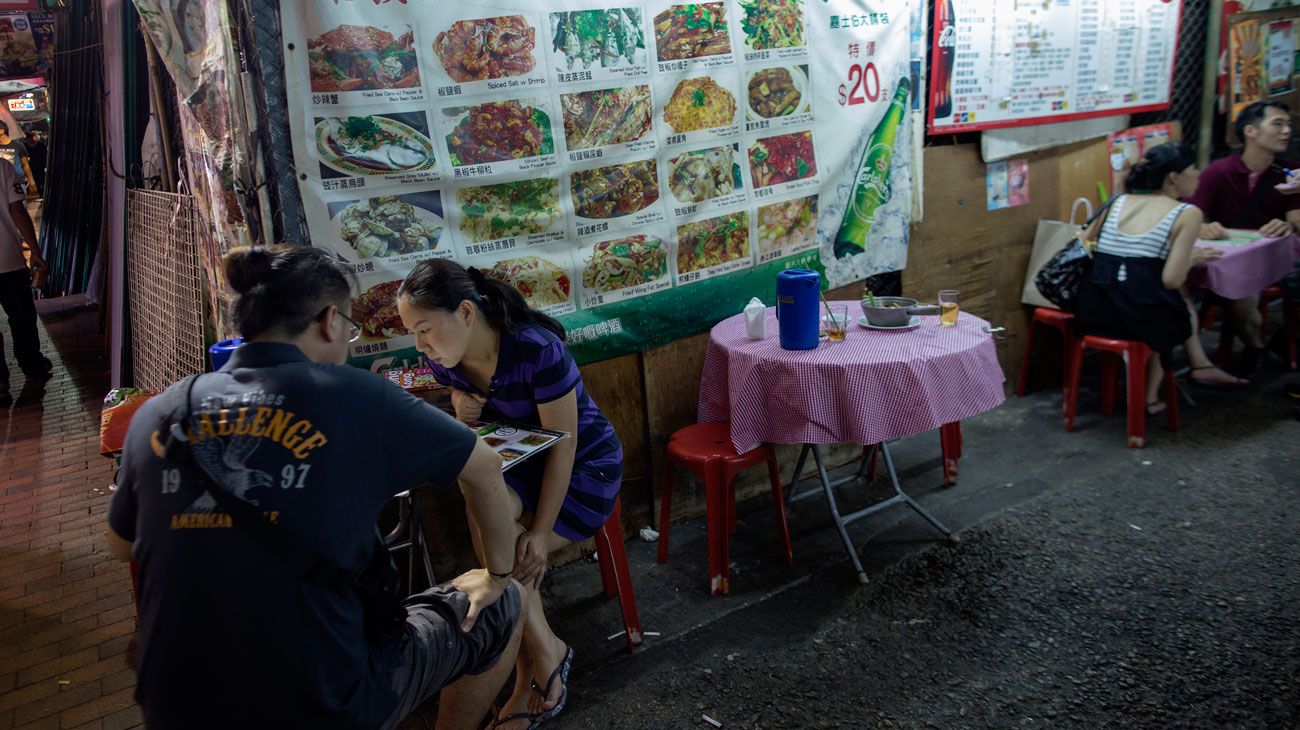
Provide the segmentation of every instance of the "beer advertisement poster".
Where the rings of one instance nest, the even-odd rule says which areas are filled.
[[[905,266],[911,195],[910,117],[913,4],[904,0],[727,0],[681,4],[672,0],[500,0],[446,4],[436,0],[287,0],[281,4],[282,47],[295,162],[312,242],[349,263],[364,283],[354,307],[365,334],[353,349],[353,363],[377,370],[415,365],[418,358],[391,302],[396,288],[415,264],[447,257],[513,284],[533,306],[560,319],[578,361],[591,362],[654,347],[700,332],[741,310],[752,296],[773,302],[776,273],[791,268],[814,268],[829,288]]]

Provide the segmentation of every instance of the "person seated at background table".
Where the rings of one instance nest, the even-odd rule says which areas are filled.
[[[404,326],[414,335],[417,349],[425,355],[438,381],[452,388],[452,402],[458,417],[467,421],[506,420],[574,434],[547,450],[545,458],[526,461],[506,473],[505,479],[513,490],[510,516],[518,520],[515,577],[534,590],[540,585],[549,554],[569,544],[591,538],[609,518],[621,486],[623,453],[612,425],[588,395],[576,365],[565,344],[565,329],[552,318],[531,308],[513,286],[448,260],[429,260],[416,265],[398,291],[398,308]],[[545,616],[538,591],[528,592],[529,612],[518,660],[514,693],[498,714],[494,727],[526,727],[554,718],[565,706],[573,650],[554,634]],[[471,535],[477,534],[477,515],[470,514]]]
[[[1293,234],[1300,225],[1300,197],[1290,190],[1300,191],[1289,171],[1300,168],[1296,163],[1279,158],[1288,148],[1293,130],[1289,107],[1281,102],[1253,102],[1242,110],[1235,120],[1235,129],[1244,146],[1240,151],[1215,161],[1207,166],[1194,193],[1184,199],[1203,211],[1205,222],[1199,237],[1206,239],[1226,239],[1228,228],[1257,230],[1261,237],[1278,237]],[[1259,296],[1230,301],[1229,314],[1246,348],[1236,370],[1238,374],[1251,377],[1257,373],[1263,360],[1262,317],[1259,311]]]
[[[1167,407],[1159,397],[1164,368],[1170,367],[1172,348],[1194,338],[1195,311],[1179,292],[1191,267],[1196,263],[1222,255],[1215,249],[1193,249],[1203,221],[1200,210],[1178,199],[1195,191],[1199,174],[1192,152],[1182,143],[1166,143],[1153,148],[1129,171],[1125,189],[1133,192],[1118,196],[1087,234],[1098,241],[1091,273],[1081,286],[1075,316],[1079,330],[1082,334],[1142,341],[1158,355],[1148,362],[1146,408],[1151,416]],[[1205,361],[1202,365],[1193,362],[1193,373],[1203,378],[1236,379]]]
[[[234,321],[245,341],[220,371],[184,381],[142,405],[129,426],[118,483],[108,510],[108,545],[116,558],[139,561],[140,641],[136,697],[150,728],[391,728],[440,688],[439,728],[477,728],[507,678],[520,642],[525,611],[518,584],[512,581],[515,538],[499,456],[463,424],[376,375],[343,364],[361,328],[350,318],[352,279],[327,252],[306,246],[236,248],[225,257],[226,277],[235,291]],[[469,510],[477,518],[488,566],[402,601],[396,593],[396,570],[375,526],[382,507],[398,492],[430,480],[461,484]]]

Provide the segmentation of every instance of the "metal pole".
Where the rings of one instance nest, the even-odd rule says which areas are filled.
[[[167,118],[157,54],[150,32],[141,23],[140,30],[145,48],[149,75],[150,95],[161,141],[163,158],[161,169],[162,184],[165,191],[171,193],[177,190],[173,176],[175,161],[170,127]]]
[[[1200,120],[1197,141],[1197,153],[1198,167],[1204,167],[1208,164],[1213,146],[1213,133],[1216,102],[1218,98],[1217,88],[1220,39],[1223,29],[1222,24],[1223,0],[1210,0],[1203,79]],[[1231,88],[1228,92],[1230,98]]]

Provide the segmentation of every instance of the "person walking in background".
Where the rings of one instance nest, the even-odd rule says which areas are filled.
[[[20,139],[11,138],[9,124],[0,120],[0,158],[7,160],[14,169],[17,179],[24,182],[25,192],[34,195],[38,194],[38,187],[32,172],[28,150],[26,144]]]
[[[46,168],[48,156],[47,142],[36,132],[32,131],[27,134],[25,143],[27,148],[31,172],[35,183],[35,189],[28,192],[34,197],[40,197],[45,189]]]
[[[37,239],[33,223],[24,203],[26,196],[25,186],[17,179],[13,166],[0,164],[0,189],[6,197],[7,209],[0,217],[0,304],[8,317],[13,341],[14,357],[23,373],[30,379],[45,379],[51,376],[53,365],[41,352],[36,310],[31,291],[34,276],[44,272],[46,264],[35,244]],[[8,406],[12,401],[9,388],[9,371],[0,346],[0,407]],[[23,248],[24,240],[30,244],[30,267]]]

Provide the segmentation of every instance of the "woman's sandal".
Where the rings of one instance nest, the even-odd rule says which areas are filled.
[[[529,720],[528,730],[533,730],[538,726],[539,722],[538,716],[528,712],[514,713],[501,717],[498,712],[491,723],[487,726],[488,730],[495,730],[503,725],[513,722],[517,720],[525,719]]]
[[[1237,378],[1235,383],[1226,383],[1199,379],[1192,375],[1198,371],[1218,369],[1217,366],[1211,365],[1190,368],[1187,378],[1190,383],[1200,387],[1210,389],[1229,390],[1241,388],[1249,384],[1249,380]]]
[[[549,696],[553,685],[558,678],[561,684],[561,694],[556,704],[550,709],[536,716],[535,720],[539,725],[558,716],[565,706],[568,698],[567,682],[574,657],[574,652],[571,646],[566,646],[566,653],[564,658],[551,674],[547,681],[545,688],[539,687],[536,682],[532,682],[532,689],[542,697],[544,702]]]
[[[1167,405],[1164,401],[1157,399],[1157,400],[1146,403],[1145,408],[1146,414],[1148,417],[1155,416],[1167,410]]]

